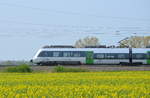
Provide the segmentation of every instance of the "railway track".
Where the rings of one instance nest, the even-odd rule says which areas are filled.
[[[73,68],[84,68],[94,71],[150,71],[150,65],[146,65],[136,66],[127,66],[113,65],[64,65],[62,66]],[[51,72],[52,71],[54,67],[57,67],[55,66],[42,66],[32,65],[31,68],[36,71],[42,71]],[[8,66],[4,65],[6,66],[3,65],[2,67],[0,64],[0,70],[2,70],[8,67],[10,67],[10,65]],[[11,65],[14,66],[16,65]]]
[[[150,65],[146,65],[145,67],[145,65],[137,66],[124,66],[110,65],[112,66],[108,65],[78,65],[72,66],[74,65],[71,66],[67,65],[63,65],[66,67],[75,68],[84,68],[94,71],[150,71]],[[53,68],[57,66],[32,66],[33,71],[34,70],[45,71],[49,71],[53,69]]]

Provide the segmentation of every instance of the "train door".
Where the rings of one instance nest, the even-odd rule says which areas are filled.
[[[147,64],[150,64],[150,51],[148,51],[147,54]]]
[[[93,59],[93,51],[87,51],[86,54],[86,64],[93,64],[94,60]]]

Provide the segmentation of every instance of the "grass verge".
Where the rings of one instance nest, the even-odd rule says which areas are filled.
[[[32,72],[33,70],[29,67],[31,66],[27,65],[24,64],[22,65],[10,67],[8,67],[3,71],[6,72],[17,72],[21,73]]]
[[[60,65],[55,67],[54,66],[53,72],[89,72],[91,70],[80,68],[68,68]]]

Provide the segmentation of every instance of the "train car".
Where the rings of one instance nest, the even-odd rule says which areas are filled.
[[[142,64],[150,64],[150,48],[133,48],[132,51],[132,62],[134,63],[138,63],[138,62]]]
[[[131,63],[146,64],[150,64],[150,49],[148,48],[134,48],[130,50],[129,48],[42,48],[38,50],[38,51],[31,61],[36,64],[38,65],[42,65],[59,64],[91,64],[89,65],[95,64],[99,64],[97,65],[104,64],[127,64]]]
[[[129,63],[129,49],[127,48],[101,48],[103,49],[99,48],[101,49],[96,49],[94,50],[94,54],[93,58],[94,60],[94,64],[118,64]]]
[[[35,63],[39,65],[55,64],[86,64],[86,53],[89,52],[84,49],[70,48],[42,48],[41,50],[40,48],[32,60],[34,64]]]

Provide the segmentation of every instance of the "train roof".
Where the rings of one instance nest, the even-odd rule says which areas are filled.
[[[148,53],[146,52],[150,51],[150,48],[133,48],[132,51],[134,53]]]

